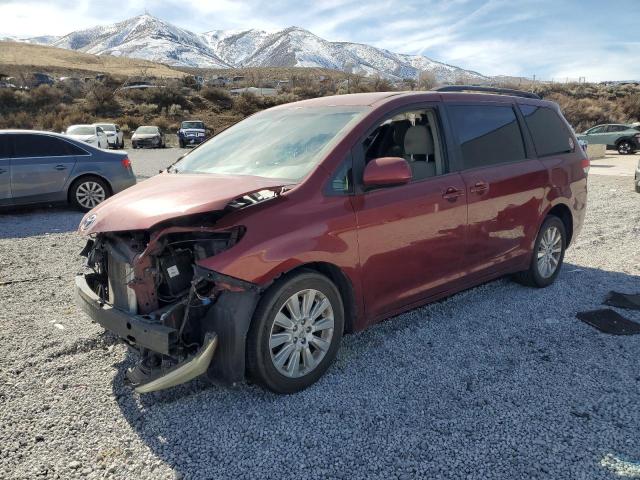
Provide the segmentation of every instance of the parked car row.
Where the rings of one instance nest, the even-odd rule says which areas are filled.
[[[120,149],[124,148],[124,133],[117,124],[109,123],[98,123],[94,124],[82,124],[69,126],[64,133],[68,136],[75,139],[103,149]],[[165,136],[161,129],[156,126],[139,126],[132,135],[132,148],[152,147],[153,148],[162,148],[166,147]]]

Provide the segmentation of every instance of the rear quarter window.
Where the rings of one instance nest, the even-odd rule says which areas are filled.
[[[526,124],[531,134],[537,155],[541,157],[546,156],[572,152],[574,148],[572,136],[566,125],[557,112],[550,108],[528,105],[520,105],[521,111],[525,119]]]
[[[526,158],[525,148],[522,135],[513,106],[473,105],[454,105],[449,108],[449,116],[461,150],[465,169],[521,161]]]

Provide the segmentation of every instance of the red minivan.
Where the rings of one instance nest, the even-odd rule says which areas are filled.
[[[442,91],[369,93],[319,98],[283,105],[256,114],[217,135],[156,176],[108,199],[85,215],[78,230],[89,239],[84,251],[88,271],[76,278],[77,299],[86,314],[123,340],[139,353],[139,362],[127,375],[140,394],[170,387],[204,374],[217,382],[236,383],[248,378],[279,394],[296,392],[314,383],[332,364],[344,333],[359,331],[376,322],[509,273],[526,285],[544,288],[557,278],[566,249],[581,229],[586,207],[588,160],[556,104],[524,92],[485,89],[493,93],[467,93],[477,87],[448,87]]]

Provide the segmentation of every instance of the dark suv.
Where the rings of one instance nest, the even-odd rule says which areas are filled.
[[[187,146],[195,146],[205,142],[207,135],[207,130],[204,123],[198,120],[190,120],[188,121],[183,121],[180,126],[180,129],[177,131],[178,141],[180,148],[184,148]]]
[[[556,104],[519,91],[508,95],[438,92],[385,92],[325,97],[275,107],[254,115],[225,130],[160,174],[110,198],[83,217],[79,231],[89,239],[85,250],[89,271],[75,278],[79,303],[89,316],[139,351],[139,364],[128,373],[140,393],[170,387],[203,374],[214,380],[235,383],[247,377],[274,391],[287,394],[305,388],[320,378],[335,358],[343,333],[359,331],[383,319],[510,273],[527,286],[547,287],[558,277],[566,249],[580,232],[585,213],[589,162]]]

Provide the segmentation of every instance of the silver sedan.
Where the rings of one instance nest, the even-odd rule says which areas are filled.
[[[111,152],[99,149],[60,134],[26,130],[0,130],[0,206],[25,205],[43,203],[67,202],[84,211],[88,211],[110,196],[135,184],[136,180],[126,152]]]

